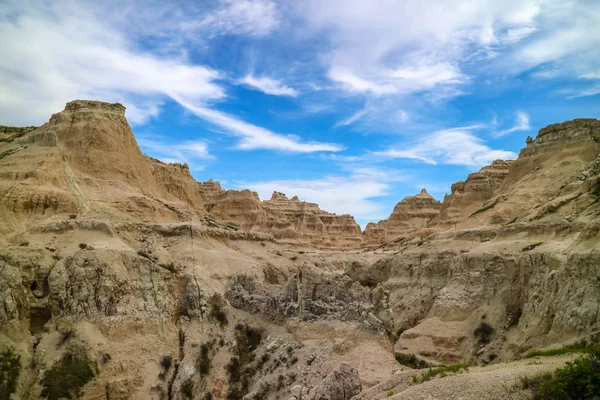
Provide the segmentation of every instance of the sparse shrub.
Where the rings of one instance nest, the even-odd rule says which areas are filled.
[[[564,346],[560,348],[556,348],[547,350],[535,350],[527,353],[523,358],[529,358],[539,356],[551,356],[567,354],[572,353],[582,353],[594,348],[600,345],[600,332],[596,332],[589,337],[589,341],[585,339],[582,339],[574,343]]]
[[[213,398],[213,396],[211,392],[206,392],[204,395],[203,399],[206,400],[212,400]]]
[[[413,375],[413,383],[421,383],[430,380],[438,375],[445,377],[449,373],[459,373],[463,371],[468,371],[469,365],[467,364],[453,364],[455,365],[437,367],[435,368],[428,368],[427,372],[421,373],[420,377],[416,375]]]
[[[396,360],[401,364],[409,367],[415,369],[420,369],[429,367],[429,364],[424,361],[419,359],[413,354],[406,354],[396,353],[395,356]]]
[[[201,376],[205,376],[210,373],[211,365],[210,352],[212,348],[212,344],[207,343],[203,343],[200,349],[200,353],[198,359],[198,365],[199,371]]]
[[[236,349],[237,356],[232,356],[226,368],[229,378],[229,390],[226,398],[232,400],[241,399],[248,391],[252,378],[258,369],[250,365],[255,359],[255,351],[261,343],[263,334],[261,329],[251,327],[246,324],[238,323],[235,327]]]
[[[476,328],[473,334],[476,339],[477,337],[479,345],[484,345],[489,343],[491,339],[491,335],[494,333],[494,329],[487,323],[482,321],[477,329]]]
[[[181,393],[188,399],[193,399],[194,383],[191,378],[188,378],[182,383],[181,388]]]
[[[210,306],[209,314],[209,318],[212,320],[217,321],[220,326],[223,327],[228,324],[228,320],[226,312],[224,311],[226,304],[221,295],[215,293],[210,297],[209,302],[209,308]]]
[[[29,246],[29,242],[28,241],[24,241],[20,243],[20,246],[23,247]]]
[[[73,347],[44,374],[41,382],[43,387],[42,396],[46,397],[50,400],[57,400],[65,398],[80,398],[83,387],[95,376],[93,365],[84,348],[80,347]]]
[[[165,355],[161,360],[160,364],[164,371],[167,371],[171,368],[173,359],[172,356],[168,355]]]
[[[106,353],[104,353],[102,357],[102,360],[104,364],[108,363],[111,359],[111,358],[110,354]]]
[[[11,394],[15,392],[21,367],[20,356],[11,349],[7,348],[0,353],[0,399],[10,399]]]
[[[531,389],[533,393],[533,400],[540,400],[593,399],[600,398],[600,346],[596,345],[591,347],[578,359],[572,362],[567,362],[565,367],[558,369],[553,373],[544,374],[533,378],[521,378],[521,384],[524,389]]]

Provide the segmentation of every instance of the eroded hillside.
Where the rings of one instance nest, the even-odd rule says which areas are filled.
[[[498,161],[454,185],[442,205],[424,191],[397,204],[389,219],[369,226],[364,234],[351,216],[331,214],[312,204],[278,193],[262,202],[254,192],[223,190],[217,181],[195,182],[186,165],[164,163],[141,154],[121,105],[75,100],[41,127],[0,129],[0,350],[11,349],[20,359],[14,399],[58,398],[78,393],[85,399],[309,399],[452,398],[457,393],[467,399],[502,398],[503,384],[514,387],[520,377],[554,369],[569,357],[536,362],[512,361],[530,350],[576,341],[600,330],[600,120],[575,120],[543,128],[513,162]],[[421,382],[418,367],[461,363],[473,365],[470,372]],[[528,398],[528,391],[516,388],[511,398]]]

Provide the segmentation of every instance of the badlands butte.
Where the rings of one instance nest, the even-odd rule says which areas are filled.
[[[439,203],[424,190],[399,202],[387,220],[369,224],[363,233],[352,216],[327,213],[316,205],[278,192],[262,202],[254,191],[224,190],[217,181],[196,182],[185,164],[166,164],[141,153],[120,104],[76,100],[40,127],[0,127],[0,353],[12,362],[3,363],[2,399],[288,399],[293,400],[442,399],[529,399],[532,393],[518,382],[561,367],[575,355],[522,358],[529,351],[563,346],[591,336],[600,329],[600,120],[578,119],[545,127],[521,151],[516,161],[498,160],[452,185],[451,192]],[[469,364],[424,380],[427,367]]]

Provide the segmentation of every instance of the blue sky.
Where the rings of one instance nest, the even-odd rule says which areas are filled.
[[[263,200],[275,190],[318,204],[327,211],[353,214],[361,225],[387,217],[397,201],[424,188],[441,200],[452,184],[497,158],[514,159],[526,140],[547,124],[580,117],[600,117],[600,2],[593,0],[509,0],[501,1],[418,0],[301,0],[143,1],[117,2],[0,0],[0,125],[42,125],[69,100],[82,98],[124,103],[128,117],[143,152],[167,162],[187,162],[196,180],[219,179],[225,188],[257,190]]]

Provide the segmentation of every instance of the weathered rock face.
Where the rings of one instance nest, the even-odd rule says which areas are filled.
[[[309,393],[308,400],[349,400],[354,396],[361,392],[362,386],[356,369],[347,363],[342,363],[339,368],[333,371],[318,385]]]
[[[396,205],[392,213],[388,219],[374,223],[369,223],[366,228],[364,234],[367,239],[374,241],[381,241],[388,242],[398,238],[412,234],[416,234],[418,230],[426,228],[429,221],[438,216],[442,206],[441,203],[429,195],[424,188],[419,194],[405,198]]]
[[[360,228],[352,216],[331,214],[320,209],[317,204],[301,201],[295,195],[290,201],[284,193],[274,192],[270,200],[260,201],[257,193],[246,190],[223,190],[218,183],[210,182],[201,183],[201,191],[205,199],[205,208],[215,220],[233,222],[239,229],[271,233],[276,239],[292,239],[333,247],[355,246],[361,243],[363,239]]]
[[[380,238],[421,229],[441,207],[446,214],[434,218],[427,237],[411,237],[370,250],[325,249],[316,247],[366,243],[352,217],[330,214],[309,203],[277,193],[264,202],[254,192],[223,190],[217,181],[195,182],[185,165],[163,163],[140,154],[119,104],[75,101],[41,128],[0,129],[0,346],[0,352],[9,347],[22,358],[16,398],[41,398],[44,375],[77,346],[87,354],[97,374],[82,388],[72,388],[83,399],[243,398],[248,399],[374,399],[386,398],[389,391],[403,390],[398,398],[427,398],[429,384],[413,384],[414,370],[400,372],[390,380],[385,379],[400,367],[393,356],[435,364],[504,362],[532,348],[557,345],[600,330],[600,221],[600,121],[576,120],[544,128],[513,163],[497,161],[455,186],[442,207],[425,192],[401,201],[386,222],[370,228],[370,236]],[[495,374],[493,398],[502,396]],[[464,396],[467,400],[482,399],[481,391]],[[443,398],[455,398],[457,393],[445,388]],[[444,229],[456,217],[458,229]],[[383,381],[373,392],[358,392]]]
[[[431,221],[431,226],[451,226],[465,219],[478,210],[483,204],[493,196],[500,187],[508,174],[512,161],[495,160],[491,165],[484,167],[478,172],[470,174],[465,181],[459,181],[451,186],[451,194],[445,196],[439,215]]]
[[[36,129],[27,128],[11,139],[0,142],[0,152],[3,156],[0,165],[0,194],[4,206],[0,212],[4,220],[10,224],[19,222],[24,216],[30,218],[46,217],[55,214],[80,214],[90,216],[127,216],[148,220],[176,220],[188,218],[193,214],[204,214],[202,198],[198,190],[198,184],[191,176],[186,165],[166,164],[143,155],[139,149],[124,114],[125,109],[122,105],[91,101],[76,100],[67,104],[64,111],[53,115],[48,123]]]
[[[344,274],[333,273],[327,274],[310,263],[306,263],[288,278],[282,278],[281,282],[261,283],[253,277],[244,275],[234,276],[228,289],[226,296],[234,307],[253,313],[257,313],[274,320],[282,320],[288,318],[297,318],[304,321],[319,320],[338,320],[359,322],[364,330],[386,332],[391,332],[393,324],[389,303],[389,293],[378,286],[376,281],[367,279],[359,280],[354,277],[352,272],[357,266],[352,263],[348,266],[349,270]]]

